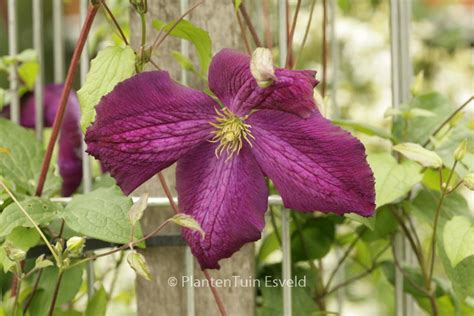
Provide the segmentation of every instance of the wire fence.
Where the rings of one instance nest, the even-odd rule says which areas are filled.
[[[411,0],[390,0],[390,26],[392,73],[392,103],[394,108],[404,101],[408,100],[411,74],[409,44]],[[43,39],[44,35],[42,10],[44,5],[43,0],[31,0],[33,13],[33,46],[37,54],[39,68],[39,72],[34,89],[36,106],[35,129],[36,137],[42,140],[44,125],[43,127],[44,56]],[[52,0],[53,18],[54,80],[58,84],[64,81],[65,67],[65,53],[63,7],[63,0]],[[331,81],[333,89],[331,95],[333,105],[337,105],[337,83],[338,59],[335,29],[336,21],[336,0],[330,0],[329,6],[330,28],[329,42],[331,49]],[[291,249],[289,211],[284,209],[282,213],[282,275],[284,279],[291,279]],[[285,0],[278,0],[278,34],[280,54],[280,65],[284,66],[287,54],[287,6]],[[414,315],[414,302],[403,293],[403,277],[397,269],[395,287],[396,316],[409,316]],[[18,43],[17,0],[8,0],[8,25],[9,55],[18,55]],[[10,114],[11,120],[18,123],[20,116],[20,101],[18,93],[19,80],[15,63],[10,66],[10,89],[11,93]],[[91,161],[85,151],[85,143],[83,143],[83,192],[91,192],[92,184]],[[283,291],[283,310],[285,316],[292,315],[292,287],[284,284]],[[187,316],[195,315],[194,287],[188,286],[186,290]],[[83,83],[89,68],[89,59],[87,45],[81,56],[80,73],[80,82]],[[87,270],[88,297],[93,295],[94,285],[94,268],[93,263],[89,263]],[[193,276],[193,257],[187,245],[184,266],[186,275]],[[395,248],[399,255],[409,261],[410,253],[406,254],[403,239],[398,237],[395,242]],[[164,197],[149,197],[149,206],[169,206],[169,200]],[[89,0],[80,0],[80,20],[84,21]],[[283,205],[281,197],[273,195],[269,197],[269,205]],[[181,53],[185,56],[189,55],[188,43],[184,39],[181,43]],[[185,11],[189,6],[189,0],[180,0],[181,12]],[[54,198],[54,202],[68,203],[71,198]],[[186,71],[182,70],[181,80],[185,85],[187,81]],[[338,294],[338,309],[342,308],[343,298]],[[102,243],[96,247],[105,247]],[[333,113],[338,113],[336,108]]]

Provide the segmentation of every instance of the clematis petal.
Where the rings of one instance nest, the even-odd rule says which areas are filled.
[[[243,116],[253,109],[273,109],[297,114],[303,117],[308,117],[312,112],[316,111],[316,104],[313,97],[313,88],[319,83],[315,78],[316,71],[303,70],[298,71],[275,68],[275,81],[268,88],[262,88],[258,86],[250,71],[250,56],[231,49],[224,49],[215,55],[211,63],[209,71],[209,86],[213,93],[228,107],[235,113]]]
[[[117,85],[112,92],[102,98],[96,109],[97,114],[96,119],[92,126],[88,128],[86,135],[87,151],[102,162],[115,178],[124,192],[128,194],[141,184],[163,169],[169,166],[184,154],[198,144],[211,137],[212,126],[208,123],[214,120],[215,114],[214,107],[218,106],[214,100],[203,93],[180,85],[171,80],[167,72],[161,71],[141,73]]]
[[[188,229],[183,230],[184,237],[187,241],[202,268],[219,268],[218,260],[229,257],[246,243],[260,239],[264,224],[264,214],[267,208],[267,189],[262,172],[247,146],[244,146],[238,155],[233,155],[228,161],[225,153],[217,159],[214,153],[217,144],[205,143],[194,149],[178,161],[177,170],[177,188],[180,208],[182,212],[193,216],[200,224],[206,234],[204,240],[199,233]]]
[[[261,110],[253,114],[247,121],[255,138],[253,145],[253,152],[263,171],[271,179],[281,195],[286,207],[302,211],[313,211],[334,212],[338,214],[349,212],[355,212],[364,216],[369,216],[373,214],[375,206],[374,180],[372,172],[365,158],[365,148],[358,140],[317,113],[306,119],[301,118],[295,115],[273,110]]]
[[[80,112],[78,100],[75,93],[71,92],[68,101],[60,133],[59,144],[58,164],[60,174],[63,178],[62,191],[62,196],[70,196],[80,185],[82,178],[82,158],[81,154],[82,146],[82,134],[80,128]],[[49,84],[44,87],[44,123],[45,127],[52,127],[56,113],[58,109],[61,95],[64,85],[62,84]],[[33,93],[29,93],[22,98],[21,103],[21,113],[20,122],[23,127],[35,128],[35,98]]]

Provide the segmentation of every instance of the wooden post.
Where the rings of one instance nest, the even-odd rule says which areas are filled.
[[[143,251],[154,278],[151,282],[137,278],[136,287],[138,316],[173,315],[189,315],[186,304],[186,288],[181,287],[181,279],[185,273],[185,246],[160,246]],[[233,8],[232,1],[208,0],[192,12],[188,19],[209,32],[213,42],[213,54],[224,47],[241,48],[242,44],[240,40],[238,25]],[[221,271],[210,270],[212,278],[232,280],[234,275],[246,279],[255,276],[254,245],[247,245],[230,259],[221,261]],[[255,288],[237,287],[218,288],[227,311],[228,315],[255,315]],[[151,29],[151,20],[155,18],[166,21],[176,20],[181,14],[179,1],[165,0],[148,1],[149,12],[148,41],[152,41],[158,31]],[[180,80],[180,66],[171,58],[169,53],[171,49],[180,51],[180,41],[170,37],[165,40],[153,57],[163,70],[167,70],[174,79]],[[195,288],[195,305],[196,315],[218,315],[219,313],[209,288]],[[170,208],[154,208],[147,211],[142,223],[145,232],[149,231],[162,221],[174,214]],[[136,48],[140,45],[141,28],[138,17],[132,9],[131,16],[131,44]],[[151,180],[138,189],[136,193],[148,192],[152,196],[165,196],[157,178]],[[172,167],[163,172],[175,196],[175,187],[174,168]],[[200,89],[204,88],[202,81],[190,76],[189,81],[189,86]],[[200,280],[205,279],[196,261],[195,264],[195,279]],[[169,226],[162,234],[179,234],[179,228]],[[178,285],[174,287],[167,284],[170,277],[177,277]],[[191,47],[191,58],[195,59],[194,48]]]

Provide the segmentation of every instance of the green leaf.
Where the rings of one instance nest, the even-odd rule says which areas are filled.
[[[465,297],[474,295],[474,256],[470,256],[460,261],[454,268],[446,252],[444,241],[443,243],[444,234],[437,234],[437,240],[438,256],[441,260],[444,269],[446,274],[451,282],[454,290],[458,296],[460,300],[463,300]],[[444,223],[441,222],[439,227],[440,231],[444,231]]]
[[[47,224],[57,217],[61,209],[61,206],[46,199],[35,197],[31,197],[19,202],[28,213],[37,225],[42,225]],[[24,227],[34,227],[28,218],[24,214],[17,204],[13,203],[8,206],[0,215],[0,236],[5,236],[9,234],[17,227],[21,226]]]
[[[474,170],[474,117],[471,113],[470,116],[465,117],[450,130],[436,145],[435,150],[440,156],[442,158],[445,165],[451,167],[454,162],[454,153],[459,144],[465,140],[467,140],[467,151],[462,161],[459,162],[456,168],[456,172],[461,176],[463,176]]]
[[[28,228],[19,226],[14,229],[6,238],[6,240],[13,244],[16,247],[26,251],[33,247],[33,246],[37,245],[40,239],[40,235],[35,228]]]
[[[403,161],[402,163],[398,163],[394,157],[387,153],[379,153],[377,154],[369,154],[367,158],[370,166],[373,170],[376,182],[375,186],[376,192],[376,205],[379,207],[393,202],[407,194],[415,184],[421,181],[422,177],[420,166],[413,162],[409,161]]]
[[[393,140],[393,136],[388,132],[384,130],[367,124],[345,120],[332,120],[333,123],[345,129],[356,131],[370,136],[377,136],[381,138]]]
[[[433,225],[435,216],[435,211],[440,197],[440,193],[436,191],[423,190],[418,193],[413,201],[409,204],[407,204],[409,210],[420,220],[431,226]],[[446,197],[441,208],[439,221],[441,225],[455,216],[464,216],[472,218],[467,202],[462,195],[456,192],[452,192]]]
[[[309,259],[319,259],[324,257],[329,251],[335,238],[335,226],[333,221],[323,217],[319,217],[317,218],[311,218],[307,220],[301,228],[301,231],[296,230],[292,233],[291,241],[292,261],[306,261]],[[303,243],[301,239],[301,238],[303,238]]]
[[[37,62],[26,62],[21,64],[18,68],[18,74],[23,82],[25,83],[26,87],[30,90],[34,88],[35,83],[39,70],[39,66]]]
[[[171,218],[169,220],[174,223],[178,225],[192,230],[197,231],[201,234],[203,240],[205,237],[205,233],[198,222],[191,216],[186,214],[180,213],[175,215]]]
[[[258,265],[262,265],[264,264],[266,259],[275,251],[279,249],[280,249],[280,244],[277,236],[275,232],[274,231],[270,233],[265,235],[258,251],[257,260]]]
[[[348,213],[343,215],[345,216],[345,217],[362,224],[364,225],[371,230],[374,230],[375,226],[375,216],[367,217],[362,216],[355,213]]]
[[[445,224],[443,232],[443,240],[446,253],[453,267],[456,267],[461,261],[470,256],[474,255],[474,227],[468,218],[461,216],[455,216]]]
[[[428,93],[413,98],[413,99],[409,106],[412,110],[414,108],[425,110],[432,112],[435,116],[417,116],[410,119],[407,130],[404,127],[404,122],[400,119],[396,120],[394,127],[394,132],[400,140],[403,134],[405,140],[412,142],[422,144],[429,139],[430,136],[436,129],[451,113],[454,109],[451,105],[449,100],[444,96],[438,93]]]
[[[375,216],[371,217],[374,218],[374,230],[365,231],[362,238],[365,241],[373,241],[381,239],[385,239],[393,235],[397,231],[398,227],[398,223],[395,217],[392,212],[391,208],[392,206],[386,205],[376,210]],[[359,228],[359,234],[362,228]]]
[[[399,152],[407,158],[420,164],[425,167],[435,168],[436,169],[442,167],[442,160],[435,152],[425,149],[421,145],[413,143],[401,143],[393,147],[393,150]]]
[[[24,193],[34,195],[44,155],[44,150],[41,142],[37,141],[32,131],[25,129],[10,121],[0,118],[0,148],[7,149],[8,153],[4,153],[0,154],[0,176],[15,184],[15,192]],[[43,193],[43,196],[49,197],[60,189],[61,181],[59,177],[53,174],[52,167],[48,173]]]
[[[136,251],[132,251],[127,257],[127,261],[132,269],[140,276],[149,281],[152,279],[152,276],[148,265],[144,256]]]
[[[190,41],[195,46],[199,61],[200,69],[200,73],[204,75],[207,73],[211,58],[212,54],[212,44],[211,39],[208,32],[186,20],[181,20],[170,33],[171,37],[172,36]],[[171,29],[175,22],[166,23],[160,20],[155,19],[152,23],[153,27],[158,30],[168,31]]]
[[[178,51],[172,50],[171,53],[172,57],[177,61],[184,70],[194,72],[192,73],[196,73],[197,72],[191,60],[180,52]]]
[[[110,92],[120,82],[131,77],[135,72],[135,54],[133,50],[129,45],[124,47],[108,47],[100,51],[97,55],[91,62],[91,67],[89,72],[86,77],[84,84],[78,92],[78,96],[82,113],[81,120],[81,126],[84,132],[90,124],[95,118],[95,107],[103,96]]]
[[[144,212],[147,207],[148,201],[148,196],[149,198],[148,192],[144,194],[140,195],[139,200],[133,204],[129,211],[128,215],[132,225],[135,225],[142,217]]]
[[[51,302],[58,276],[58,267],[48,267],[43,270],[38,287],[39,290],[33,298],[30,308],[31,311],[34,311],[34,316],[46,316],[48,312],[50,304],[45,302]],[[80,265],[68,269],[63,272],[62,281],[59,288],[56,304],[60,306],[65,303],[70,302],[76,295],[78,293],[82,283],[82,278],[84,265]]]
[[[0,111],[1,111],[6,103],[6,93],[5,89],[1,88],[0,89]]]
[[[132,204],[131,199],[125,196],[118,187],[100,188],[89,193],[74,196],[71,201],[66,207],[62,215],[69,227],[75,231],[86,236],[116,243],[126,243],[130,241],[131,227],[128,216],[128,212]],[[137,224],[135,237],[141,238],[141,228]]]
[[[85,312],[85,316],[105,316],[106,312],[107,305],[108,299],[107,294],[103,286],[100,289],[95,292],[93,296],[89,301]]]

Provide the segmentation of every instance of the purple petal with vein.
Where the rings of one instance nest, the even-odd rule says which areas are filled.
[[[273,109],[298,114],[299,116],[306,117],[310,116],[312,112],[316,111],[316,105],[313,96],[313,88],[319,83],[315,78],[316,71],[303,70],[297,71],[278,68],[275,70],[276,80],[269,88],[260,88],[251,74],[250,69],[250,56],[231,49],[224,49],[215,55],[211,63],[209,73],[209,87],[218,98],[235,113],[239,115],[244,115],[253,109]]]
[[[358,140],[317,113],[306,119],[301,118],[295,115],[273,110],[262,110],[253,114],[247,121],[255,138],[253,145],[253,152],[264,173],[272,180],[282,197],[286,207],[302,211],[313,211],[334,212],[338,214],[354,212],[364,216],[369,216],[373,214],[375,206],[374,178],[371,170],[366,161],[364,146]]]
[[[207,95],[201,92],[182,86],[171,80],[167,72],[160,71],[142,73],[124,81],[116,86],[113,91],[102,98],[96,109],[97,114],[95,122],[87,131],[86,135],[87,151],[102,162],[114,177],[121,188],[127,194],[161,170],[169,166],[194,147],[211,137],[212,126],[208,123],[214,120],[215,114],[214,107],[218,107],[217,103]]]
[[[196,148],[178,161],[177,170],[177,187],[180,209],[185,213],[193,216],[200,224],[207,236],[202,240],[200,233],[187,229],[183,230],[184,236],[203,269],[212,268],[219,268],[218,260],[229,257],[246,243],[260,239],[264,224],[264,214],[266,210],[268,193],[263,174],[246,144],[239,154],[228,160],[225,153],[220,158],[216,158],[214,151],[216,144],[206,143]]]
[[[75,92],[71,92],[68,101],[60,133],[59,144],[58,164],[60,174],[63,178],[62,191],[62,196],[70,196],[79,187],[82,180],[82,158],[81,154],[82,142],[82,135],[80,127],[80,110],[78,100]],[[52,127],[54,119],[59,106],[59,103],[64,84],[49,84],[44,87],[44,127]],[[23,127],[35,128],[35,100],[34,93],[29,93],[22,98],[21,103],[21,113],[20,122]]]

